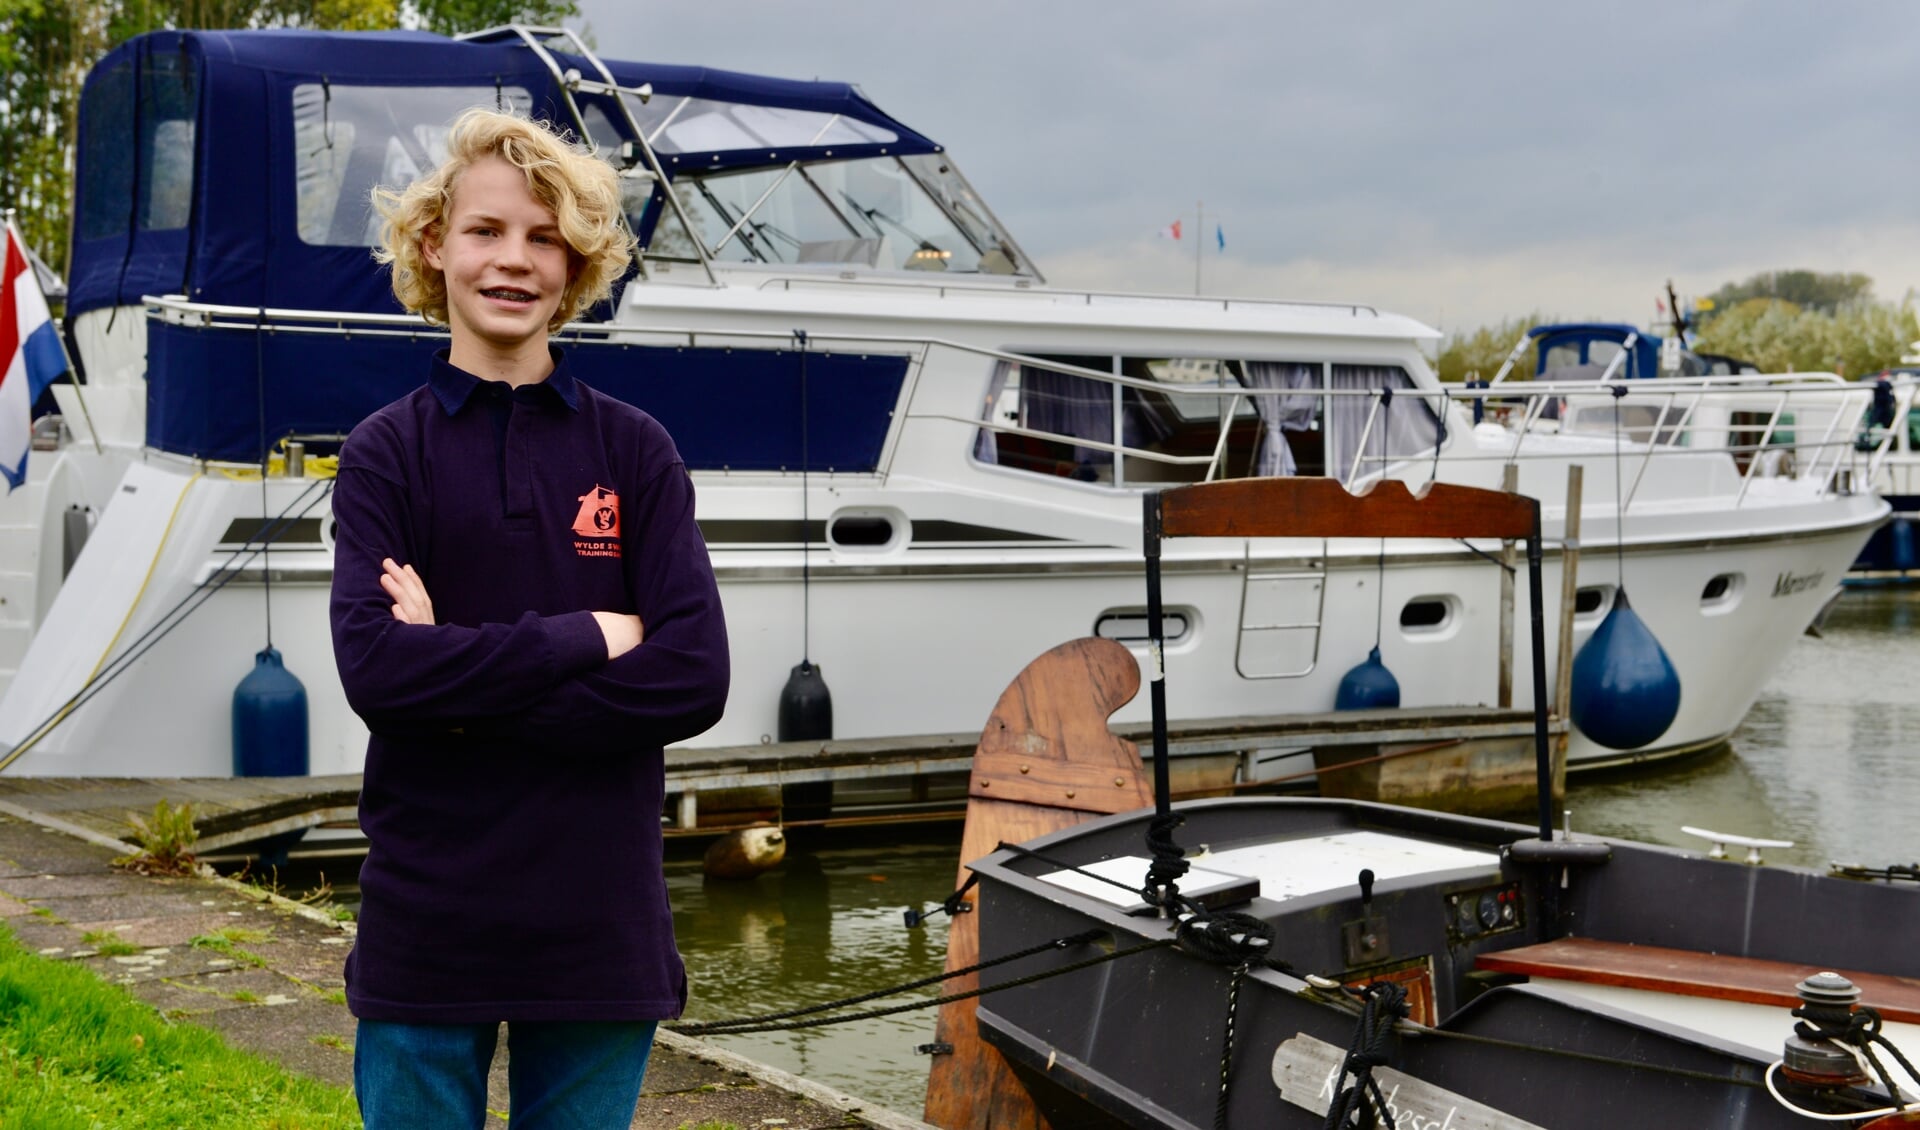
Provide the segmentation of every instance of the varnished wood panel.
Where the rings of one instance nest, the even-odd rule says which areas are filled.
[[[1207,483],[1162,492],[1162,536],[1315,537],[1529,538],[1535,526],[1537,503],[1531,498],[1505,492],[1433,482],[1416,497],[1399,480],[1378,481],[1359,494],[1349,494],[1338,480],[1319,478],[1261,478]]]
[[[1826,969],[1843,975],[1862,990],[1862,1003],[1876,1008],[1885,1019],[1920,1024],[1920,979],[1838,970],[1828,967],[1584,938],[1569,938],[1477,956],[1476,964],[1481,969],[1539,977],[1792,1008],[1800,1004],[1795,989],[1798,982]]]
[[[1053,648],[1029,664],[1002,695],[983,732],[975,760],[956,886],[966,881],[967,863],[991,853],[1000,842],[1020,842],[1078,824],[1096,815],[1150,806],[1153,794],[1135,745],[1111,734],[1106,720],[1139,691],[1138,663],[1124,646],[1107,639],[1079,639]],[[953,1052],[935,1057],[930,1071],[925,1120],[945,1130],[1048,1130],[1048,1125],[1000,1055],[977,1036],[976,999],[943,1006],[937,1019],[936,1040],[953,1045]],[[980,960],[978,912],[955,915],[950,928],[946,969],[964,968]],[[1023,780],[1050,803],[1022,803],[1001,798],[1004,792],[1021,792]],[[977,974],[946,981],[943,994],[978,988]],[[1085,793],[1071,783],[1084,780],[1095,786]],[[1115,808],[1121,795],[1131,801]],[[1068,787],[1081,795],[1065,797]]]

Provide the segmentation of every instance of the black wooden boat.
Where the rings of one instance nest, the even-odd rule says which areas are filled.
[[[1920,1053],[1920,883],[1854,879],[1713,859],[1667,848],[1553,835],[1544,800],[1540,828],[1351,801],[1265,798],[1210,800],[1100,818],[976,860],[981,955],[1033,954],[983,971],[978,1023],[980,1036],[1004,1057],[1054,1130],[1085,1126],[1273,1128],[1382,1125],[1408,1130],[1646,1130],[1669,1127],[1811,1128],[1810,1114],[1907,1124],[1896,1085],[1920,1086],[1897,1047]],[[1538,565],[1537,520],[1526,530],[1528,499],[1471,490],[1416,502],[1402,489],[1336,498],[1293,479],[1188,488],[1148,498],[1149,611],[1158,612],[1157,537],[1217,532],[1225,522],[1249,537],[1278,524],[1312,536],[1473,534],[1525,538]],[[1534,656],[1540,655],[1538,572],[1534,571]]]

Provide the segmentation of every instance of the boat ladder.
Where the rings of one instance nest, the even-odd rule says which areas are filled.
[[[1316,667],[1324,617],[1327,582],[1327,544],[1322,540],[1320,554],[1303,562],[1295,560],[1255,561],[1248,543],[1241,570],[1243,580],[1235,661],[1237,674],[1248,679],[1300,678],[1311,674]]]

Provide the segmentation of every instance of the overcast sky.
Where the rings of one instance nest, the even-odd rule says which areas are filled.
[[[1203,280],[1208,293],[1369,302],[1456,331],[1531,312],[1645,322],[1669,276],[1683,295],[1702,294],[1764,268],[1867,272],[1883,299],[1920,287],[1920,6],[1904,2],[1611,4],[1198,2],[1178,5],[1127,0],[905,0],[701,0],[697,3],[580,0],[585,21],[606,56],[855,82],[885,111],[944,145],[1053,284],[1192,292],[1195,202],[1227,237],[1224,255],[1207,246]],[[1154,234],[1182,217],[1188,238],[1177,244]]]

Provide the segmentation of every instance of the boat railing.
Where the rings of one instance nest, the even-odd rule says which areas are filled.
[[[1348,465],[1326,470],[1350,489],[1385,476],[1416,482],[1438,476],[1437,461],[1517,463],[1567,459],[1565,450],[1545,451],[1527,441],[1550,431],[1618,441],[1622,459],[1634,460],[1624,502],[1630,507],[1655,459],[1728,457],[1741,474],[1731,505],[1744,505],[1759,478],[1789,478],[1813,483],[1821,494],[1865,483],[1886,455],[1886,437],[1872,453],[1860,452],[1855,442],[1873,390],[1829,374],[1706,376],[1596,382],[1511,382],[1488,388],[1453,385],[1393,388],[1393,398],[1419,400],[1436,420],[1436,443],[1413,453],[1368,454],[1384,425],[1388,399],[1379,388],[1268,388],[1179,384],[1085,367],[927,335],[809,334],[810,349],[898,349],[910,359],[905,391],[907,414],[915,419],[949,421],[982,433],[1105,455],[1112,467],[1102,486],[1137,489],[1230,478],[1227,457],[1233,426],[1248,421],[1240,409],[1264,398],[1307,396],[1319,401],[1329,418],[1356,397],[1370,402]],[[1101,434],[1078,434],[997,419],[994,398],[972,414],[947,410],[938,394],[915,408],[920,377],[932,364],[1053,373],[1103,385],[1110,414]],[[383,336],[431,340],[447,334],[415,316],[229,306],[189,301],[181,296],[148,296],[149,316],[201,328],[256,332]],[[1127,399],[1127,393],[1211,399],[1219,406],[1203,451],[1184,455],[1125,441]],[[792,332],[740,329],[698,330],[605,323],[570,323],[555,336],[560,344],[621,343],[705,347],[791,347]],[[1499,451],[1481,452],[1453,442],[1452,432],[1477,416],[1499,422],[1509,439]]]
[[[1064,299],[1092,307],[1106,300],[1119,303],[1138,302],[1223,310],[1288,309],[1346,311],[1353,317],[1380,317],[1378,308],[1364,304],[1299,300],[1153,294],[1137,292],[1064,289],[1052,286],[1036,286],[1032,279],[1016,278],[1005,284],[937,282],[922,279],[882,277],[845,270],[830,273],[783,275],[762,280],[758,289],[790,291],[796,289],[844,287],[850,281],[862,286],[884,287],[932,295],[941,298],[963,295],[972,297],[1009,295],[1057,301]]]

